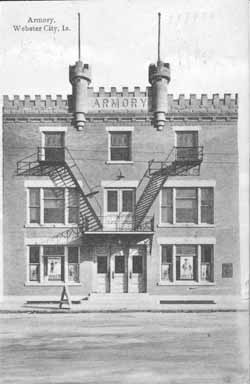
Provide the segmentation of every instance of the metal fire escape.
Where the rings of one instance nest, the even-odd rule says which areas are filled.
[[[102,226],[94,208],[87,198],[94,198],[96,209],[100,209],[101,213],[101,208],[97,200],[94,195],[97,193],[92,191],[87,181],[67,147],[38,147],[37,152],[17,162],[17,176],[49,176],[54,183],[56,187],[66,187],[71,188],[73,187],[77,189],[79,193],[79,219],[78,228],[80,233],[81,233],[87,230],[92,231],[100,230]],[[88,193],[84,193],[83,186],[80,185],[79,179],[83,182],[84,187],[88,189]],[[79,177],[75,176],[76,172]]]
[[[135,209],[135,230],[139,227],[153,204],[165,182],[169,176],[184,175],[188,174],[189,170],[196,167],[197,175],[200,171],[200,165],[203,159],[203,147],[199,146],[200,147],[173,147],[165,161],[158,161],[152,160],[148,162],[148,167],[137,188],[137,195],[139,195]]]
[[[55,148],[51,147],[39,147],[37,152],[17,162],[17,176],[49,176],[57,187],[61,187],[76,188],[79,192],[80,199],[79,206],[80,216],[77,231],[78,236],[86,232],[103,232],[103,227],[102,218],[95,213],[98,208],[101,214],[101,207],[95,197],[95,192],[93,192],[84,176],[70,152],[66,147]],[[152,160],[148,162],[148,167],[137,188],[136,195],[139,196],[136,203],[134,215],[133,225],[128,226],[129,231],[153,231],[152,218],[149,226],[145,219],[148,213],[164,184],[169,176],[187,175],[190,169],[196,168],[197,175],[200,171],[200,166],[203,159],[203,147],[198,147],[173,147],[166,159],[163,161],[158,161]],[[85,193],[75,174],[77,172],[88,189],[88,193]],[[95,210],[89,201],[88,199],[94,197],[95,205]],[[69,236],[70,230],[66,230],[64,235]],[[126,231],[126,225],[122,228],[116,230]]]

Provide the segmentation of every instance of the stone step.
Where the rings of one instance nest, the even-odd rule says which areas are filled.
[[[106,303],[113,304],[117,303],[118,304],[129,304],[133,303],[135,304],[146,303],[150,303],[156,299],[147,293],[93,293],[88,297],[88,302],[93,303],[98,303],[102,304]]]

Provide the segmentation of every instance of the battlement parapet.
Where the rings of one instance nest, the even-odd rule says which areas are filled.
[[[135,86],[133,91],[131,91],[126,87],[122,87],[122,90],[118,91],[116,87],[111,87],[109,91],[106,91],[104,87],[99,87],[99,91],[94,91],[94,89],[92,88],[88,88],[88,96],[91,97],[107,97],[105,98],[114,97],[150,97],[151,95],[151,87],[146,87],[146,89],[142,91],[139,86]]]
[[[138,87],[134,87],[134,91],[129,91],[128,87],[123,87],[120,92],[113,86],[108,92],[101,86],[97,92],[92,88],[88,88],[89,113],[97,111],[101,112],[110,111],[127,112],[126,105],[128,105],[131,112],[141,112],[142,104],[144,107],[144,112],[151,112],[152,98],[152,90],[149,86],[143,91]],[[203,93],[200,98],[195,94],[191,94],[188,99],[181,93],[177,99],[172,94],[168,94],[168,114],[173,113],[206,113],[217,114],[229,112],[233,113],[237,113],[238,107],[238,95],[233,96],[227,93],[222,99],[218,94],[214,94],[210,97]],[[12,99],[7,96],[3,96],[3,111],[6,115],[14,113],[19,114],[36,114],[71,113],[71,96],[64,98],[58,94],[54,100],[49,94],[44,98],[37,94],[33,99],[27,95],[22,98],[16,95]],[[103,102],[104,99],[109,101]],[[120,102],[117,101],[119,98]]]
[[[29,95],[25,95],[23,100],[19,95],[14,95],[13,99],[10,99],[9,96],[3,95],[3,112],[6,113],[63,113],[68,112],[69,106],[69,98],[63,99],[61,95],[57,95],[56,99],[52,99],[52,95],[47,95],[44,100],[40,95],[35,95],[35,98],[33,100]]]

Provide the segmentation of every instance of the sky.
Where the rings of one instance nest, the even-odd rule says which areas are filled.
[[[0,33],[1,37],[0,50],[0,94],[7,94],[11,97],[15,94],[22,95],[64,95],[71,94],[71,87],[68,77],[68,67],[77,61],[77,13],[81,12],[82,59],[92,67],[92,86],[96,91],[101,85],[108,90],[112,85],[120,90],[122,86],[130,87],[139,86],[143,89],[148,85],[148,65],[157,60],[157,13],[162,12],[161,59],[171,64],[171,80],[168,91],[176,97],[180,94],[208,94],[219,93],[222,98],[224,93],[239,94],[239,129],[241,252],[247,260],[249,247],[248,239],[249,185],[249,131],[248,108],[249,104],[248,77],[248,0],[97,0],[69,1],[17,1],[0,2]],[[58,28],[59,32],[49,31],[15,31],[14,26],[27,27],[43,25],[43,24],[28,22],[30,18],[54,18],[54,23],[50,26]],[[69,29],[62,31],[62,24]]]
[[[81,12],[81,27],[83,60],[92,66],[92,85],[96,90],[100,86],[107,88],[111,86],[132,88],[138,86],[144,88],[148,85],[148,65],[157,60],[157,13],[162,12],[162,59],[170,63],[172,76],[168,91],[174,95],[194,93],[234,93],[239,92],[241,84],[245,82],[247,61],[247,0],[209,0],[205,1],[197,0],[122,0],[90,0],[92,1],[32,2],[3,2],[0,7],[1,11],[1,36],[5,36],[1,43],[2,71],[2,88],[6,94],[43,94],[70,94],[71,88],[68,78],[68,66],[77,60],[77,12]],[[51,32],[15,32],[13,25],[33,25],[27,22],[29,18],[55,18],[55,26],[67,25],[71,31]]]

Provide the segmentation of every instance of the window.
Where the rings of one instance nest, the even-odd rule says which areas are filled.
[[[40,279],[40,258],[39,247],[37,246],[31,246],[29,249],[29,280],[32,281],[39,281]]]
[[[29,213],[28,215],[30,224],[34,223],[39,224],[75,224],[79,223],[79,201],[80,197],[79,193],[77,189],[69,188],[29,188],[28,193],[29,191]]]
[[[143,257],[139,255],[134,255],[132,261],[132,273],[137,274],[142,274],[143,272]]]
[[[108,271],[107,256],[98,256],[97,259],[97,273],[100,274],[106,274]]]
[[[204,223],[208,223],[212,224],[214,221],[214,216],[213,218],[214,212],[214,201],[213,188],[202,188],[201,191],[201,222]]]
[[[52,281],[63,281],[64,279],[64,246],[45,246],[43,247],[44,253],[43,251],[44,269],[44,276],[45,280]]]
[[[79,282],[79,247],[67,247],[59,245],[47,245],[45,246],[29,246],[29,274],[28,278],[30,282],[39,282],[43,283],[50,282]]]
[[[177,246],[176,247],[176,280],[192,280],[197,281],[197,247],[192,245],[179,245]]]
[[[111,212],[110,213],[114,212],[118,213],[120,212],[129,213],[133,212],[134,206],[134,190],[130,189],[120,189],[118,190],[107,190],[107,212]]]
[[[201,268],[200,272],[201,280],[204,281],[212,281],[213,279],[213,247],[210,245],[205,245],[201,246],[201,264],[200,268]]]
[[[69,247],[68,250],[68,280],[72,282],[79,282],[79,258],[78,251],[79,251],[77,247]]]
[[[79,221],[79,194],[77,190],[72,188],[68,190],[68,219],[69,223],[78,223]]]
[[[64,159],[64,132],[47,132],[43,134],[45,135],[44,140],[45,147],[44,151],[45,155],[45,160],[48,161],[63,161]]]
[[[124,256],[115,256],[115,273],[125,273],[125,260]]]
[[[176,191],[176,223],[197,223],[198,219],[197,212],[197,192],[196,188],[177,188]]]
[[[172,246],[170,245],[165,245],[163,246],[162,247],[162,253],[161,258],[162,256],[161,267],[161,280],[168,281],[172,281],[173,267],[173,261]]]
[[[113,161],[131,161],[131,132],[110,132],[110,160]]]
[[[131,190],[123,190],[122,193],[122,212],[132,212],[133,210],[133,191]]]
[[[180,188],[162,188],[161,209],[161,222],[168,224],[188,223],[199,224],[214,224],[214,193],[213,188],[186,188],[182,187]]]
[[[162,205],[161,209],[162,215],[162,222],[167,223],[173,223],[173,190],[170,188],[164,188],[162,191]]]
[[[107,211],[110,212],[117,212],[118,210],[118,191],[109,190],[108,192],[107,190]]]
[[[64,193],[64,189],[60,188],[44,188],[44,223],[64,223],[65,199]]]
[[[30,188],[29,208],[30,212],[30,223],[40,223],[40,189],[38,188]]]
[[[198,155],[197,146],[198,148],[198,131],[178,131],[180,132],[176,132],[177,156],[177,160],[183,160],[187,159],[190,160],[194,159],[193,160],[197,159]]]
[[[186,282],[190,281],[199,282],[212,282],[214,278],[213,275],[213,245],[189,245],[161,245],[161,281],[170,282]]]

